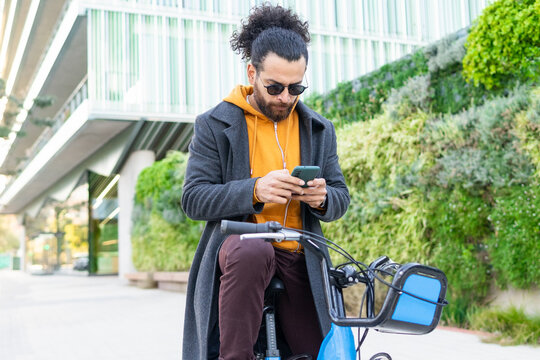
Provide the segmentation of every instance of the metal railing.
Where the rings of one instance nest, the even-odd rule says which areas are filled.
[[[16,166],[16,171],[17,174],[24,169],[49,141],[65,122],[84,100],[88,99],[88,79],[86,75],[52,119],[52,125],[43,130],[32,146],[26,150],[26,159]]]

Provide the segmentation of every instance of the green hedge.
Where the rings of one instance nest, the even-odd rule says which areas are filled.
[[[491,341],[496,341],[505,345],[516,345],[527,344],[535,346],[540,345],[540,316],[532,316],[525,314],[523,310],[512,307],[508,309],[481,309],[471,315],[471,324],[473,329],[492,332],[494,335]]]
[[[183,181],[187,159],[187,155],[180,152],[170,152],[164,159],[143,170],[139,176],[137,183],[133,216],[132,244],[133,250],[133,262],[138,271],[176,271],[189,269],[202,229],[202,223],[191,220],[183,212],[180,205]]]
[[[398,262],[421,262],[441,268],[448,275],[451,304],[444,313],[448,322],[460,324],[466,322],[473,305],[482,303],[493,280],[501,286],[510,285],[521,289],[540,282],[540,273],[533,264],[540,256],[539,225],[539,186],[537,152],[537,112],[540,91],[524,87],[517,88],[506,96],[500,96],[487,101],[484,105],[456,114],[441,115],[423,111],[418,93],[410,94],[423,86],[404,86],[394,101],[385,107],[385,112],[370,121],[356,123],[338,129],[338,149],[341,165],[350,188],[352,199],[350,209],[342,220],[325,225],[326,235],[338,241],[356,257],[368,262],[385,253]]]
[[[340,83],[335,89],[324,95],[313,94],[305,100],[306,104],[338,125],[343,125],[351,122],[367,120],[380,113],[382,105],[389,95],[392,89],[401,87],[409,79],[415,76],[425,74],[428,70],[427,61],[422,51],[418,51],[399,60],[383,66],[378,70],[352,81]]]
[[[498,284],[503,287],[509,284],[519,288],[527,288],[538,285],[540,278],[540,268],[537,263],[540,258],[540,187],[537,183],[532,186],[518,186],[500,189],[494,194],[494,207],[489,219],[493,227],[493,232],[487,242],[488,250],[491,257],[494,270],[496,274],[495,278]]]
[[[536,0],[500,0],[487,7],[476,21],[467,42],[467,54],[463,60],[464,74],[467,79],[473,80],[476,85],[481,84],[485,85],[488,89],[505,87],[508,80],[528,81],[532,79],[536,80],[540,74],[540,32],[538,28],[540,21],[540,2]]]

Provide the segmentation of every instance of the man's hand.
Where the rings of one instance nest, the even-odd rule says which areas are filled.
[[[279,170],[272,171],[263,177],[259,178],[256,185],[255,192],[256,197],[263,203],[271,203],[286,204],[289,200],[294,198],[292,194],[303,194],[309,189],[302,188],[304,181],[294,177],[292,177],[287,169]]]
[[[292,200],[298,200],[307,203],[310,207],[315,208],[319,208],[323,203],[326,197],[327,193],[326,186],[326,182],[324,178],[316,178],[307,182],[308,188],[303,188],[303,193],[301,194],[299,193],[292,196]]]

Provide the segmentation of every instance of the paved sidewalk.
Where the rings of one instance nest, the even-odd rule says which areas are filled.
[[[97,276],[89,277],[57,275],[31,275],[19,272],[0,271],[0,360],[157,360],[181,359],[181,338],[185,298],[184,294],[152,289],[145,290],[125,285],[118,277],[106,276]]]
[[[89,277],[58,275],[30,275],[25,273],[1,270],[0,275],[0,359],[25,360],[156,360],[181,359],[181,338],[185,298],[183,294],[154,289],[144,290],[126,285],[118,277]],[[478,337],[471,333],[439,328],[430,334],[422,336],[410,336],[386,334],[371,331],[362,349],[362,359],[367,359],[376,352],[385,351],[391,354],[394,360],[450,360],[459,359],[502,360],[518,358],[529,359],[540,359],[540,349],[526,346],[510,347],[482,343]]]

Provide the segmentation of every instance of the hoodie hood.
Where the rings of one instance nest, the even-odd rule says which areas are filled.
[[[228,96],[223,99],[225,101],[233,104],[239,107],[249,114],[254,115],[258,117],[265,118],[265,116],[253,108],[247,101],[247,96],[253,94],[253,86],[237,85],[231,92]]]

